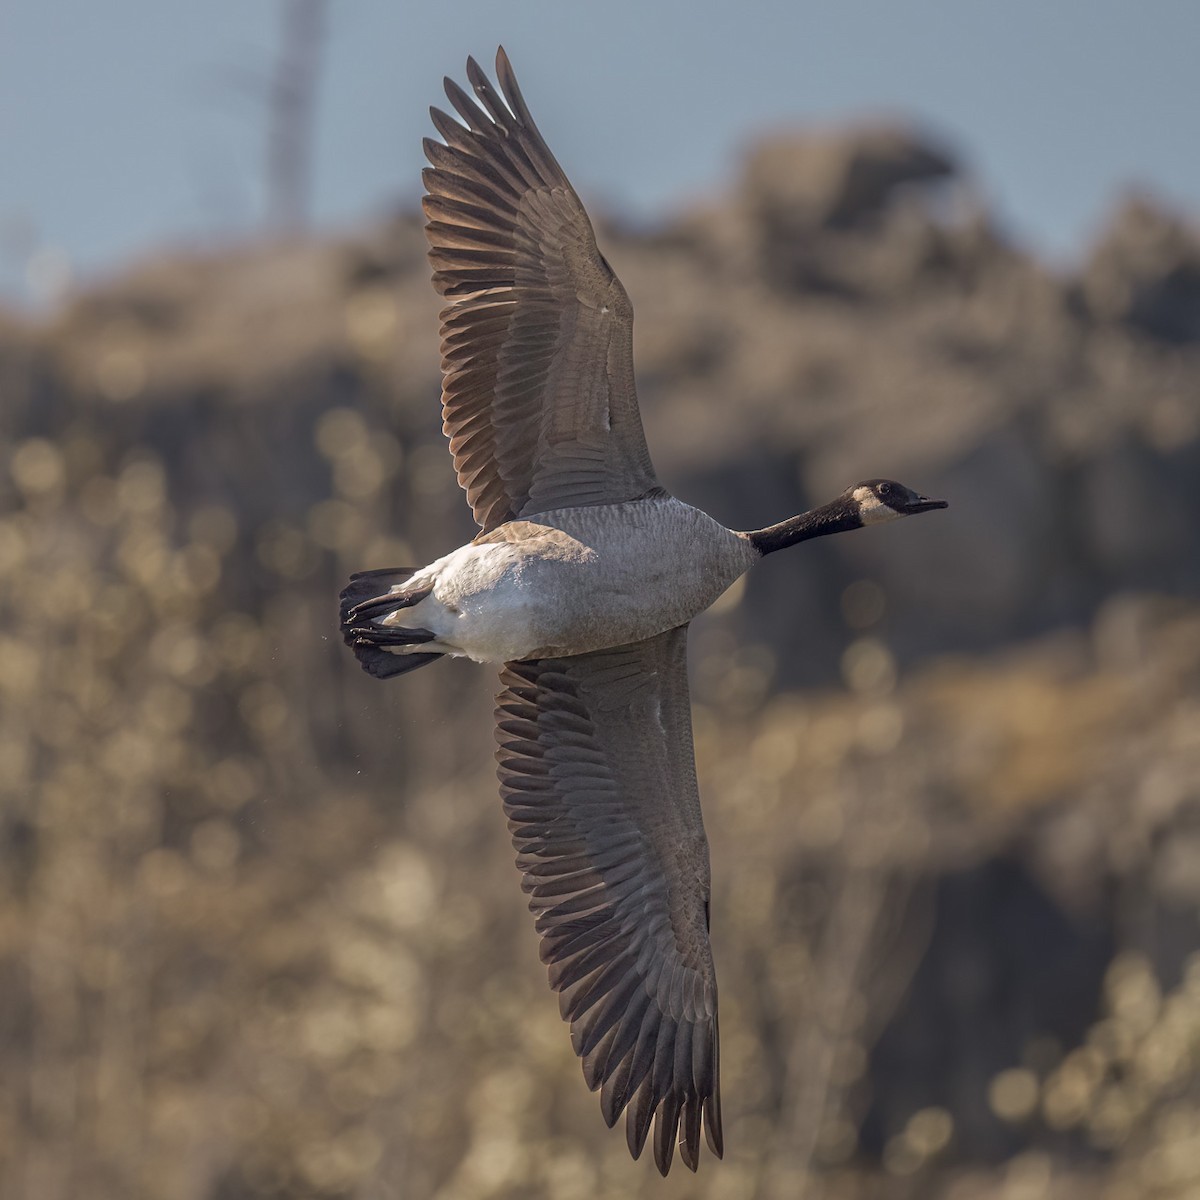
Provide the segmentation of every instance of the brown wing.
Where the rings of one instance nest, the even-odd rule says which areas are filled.
[[[678,1138],[684,1163],[696,1170],[702,1116],[709,1147],[720,1157],[723,1143],[719,1095],[717,992],[708,934],[709,866],[695,775],[686,669],[686,626],[643,642],[579,656],[510,663],[504,668],[496,715],[501,791],[546,963],[589,1087],[601,1089],[601,1109],[610,1128],[627,1106],[626,1131],[631,1154],[638,1158],[655,1115],[654,1153],[658,1168],[665,1176]]]
[[[447,78],[446,93],[466,127],[435,108],[430,111],[445,145],[426,139],[425,209],[434,285],[450,302],[441,314],[444,431],[450,439],[457,475],[480,526],[486,531],[508,519],[567,506],[620,502],[643,494],[657,486],[638,412],[632,361],[632,309],[624,289],[599,252],[588,216],[531,118],[503,49],[497,54],[498,93],[472,58],[466,70],[479,104]]]

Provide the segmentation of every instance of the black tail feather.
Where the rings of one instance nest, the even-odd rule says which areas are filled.
[[[418,668],[443,657],[440,653],[421,653],[399,654],[388,651],[364,642],[352,644],[352,648],[364,670],[375,678],[384,679],[403,674]]]
[[[421,644],[434,640],[436,636],[433,632],[420,628],[409,628],[390,626],[384,627],[371,625],[367,620],[350,626],[344,631],[344,637],[348,645],[354,645],[361,640],[377,646],[403,646]]]
[[[360,604],[386,596],[392,588],[401,586],[420,569],[399,567],[353,573],[339,596],[342,622],[346,623],[350,611]],[[398,593],[396,607],[403,607],[403,595]]]
[[[357,624],[405,607],[411,607],[430,594],[432,588],[426,588],[409,593],[390,593],[380,596],[376,596],[359,602],[342,613],[343,624]]]
[[[354,652],[365,671],[377,678],[387,678],[408,672],[441,657],[440,653],[396,653],[384,647],[420,644],[434,639],[434,633],[420,628],[383,627],[374,624],[374,619],[396,610],[413,606],[430,594],[431,588],[419,588],[406,592],[402,586],[420,568],[389,568],[355,573],[340,595],[340,626],[344,641]]]

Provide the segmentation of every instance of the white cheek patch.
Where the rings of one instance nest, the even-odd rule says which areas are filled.
[[[896,519],[902,515],[889,507],[880,500],[869,487],[859,487],[854,490],[852,496],[858,507],[859,514],[864,526],[881,523]]]

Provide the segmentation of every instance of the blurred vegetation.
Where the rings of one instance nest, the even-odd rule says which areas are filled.
[[[776,520],[849,462],[953,497],[946,522],[795,555],[726,595],[692,638],[697,751],[713,858],[728,1160],[663,1180],[604,1129],[545,985],[495,792],[487,670],[449,662],[384,687],[360,673],[336,636],[334,596],[350,569],[429,560],[470,534],[437,425],[435,319],[417,221],[405,217],[349,241],[247,247],[220,257],[161,259],[79,297],[44,324],[0,320],[0,1195],[30,1200],[548,1197],[1181,1198],[1200,1190],[1200,592],[1199,351],[1190,328],[1196,243],[1178,221],[1137,205],[1129,238],[1119,222],[1080,281],[1054,281],[975,217],[956,225],[908,204],[902,184],[942,177],[951,165],[877,133],[815,150],[764,147],[723,216],[699,211],[646,238],[612,230],[613,259],[637,302],[647,424],[665,482],[731,523]],[[702,276],[738,293],[738,312],[694,285]]]

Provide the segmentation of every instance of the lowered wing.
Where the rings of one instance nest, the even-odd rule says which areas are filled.
[[[600,1088],[602,1112],[610,1128],[624,1109],[630,1152],[639,1157],[654,1117],[654,1153],[658,1169],[667,1174],[677,1139],[685,1165],[696,1170],[702,1123],[712,1152],[722,1155],[716,985],[708,935],[709,866],[695,774],[686,668],[686,626],[633,645],[571,657],[510,663],[504,668],[497,710],[498,761],[502,795],[546,963],[589,1087]]]

